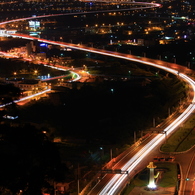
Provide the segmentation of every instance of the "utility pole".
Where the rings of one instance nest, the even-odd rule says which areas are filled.
[[[136,143],[136,131],[134,131],[134,143]]]
[[[143,130],[141,130],[141,137],[143,137]]]
[[[78,195],[80,194],[80,190],[79,181],[79,164],[78,164],[77,177],[77,183],[78,191]]]
[[[171,115],[170,106],[168,109],[168,116],[170,116]]]
[[[56,189],[56,182],[54,180],[54,195],[56,195],[57,190]]]
[[[111,161],[113,157],[112,154],[112,149],[110,149],[110,159]]]
[[[155,121],[155,118],[153,116],[153,125],[154,129],[156,125]]]
[[[189,61],[187,65],[189,69],[191,68],[190,63]]]

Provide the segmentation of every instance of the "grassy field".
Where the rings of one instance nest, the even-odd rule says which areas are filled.
[[[181,127],[172,135],[171,136],[166,142],[166,143],[163,144],[161,148],[161,151],[166,152],[181,152],[185,151],[189,149],[193,146],[194,146],[195,142],[195,115],[194,115]]]
[[[177,164],[173,163],[165,162],[162,163],[156,163],[154,164],[158,167],[155,170],[155,174],[157,174],[158,170],[160,173],[158,181],[156,184],[157,184],[157,186],[166,188],[167,187],[173,187],[177,185]],[[124,190],[121,194],[122,195],[127,195],[131,192],[134,187],[147,187],[149,179],[149,169],[145,168],[144,170],[135,176],[135,177],[130,183]]]

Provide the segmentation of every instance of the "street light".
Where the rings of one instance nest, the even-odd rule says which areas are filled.
[[[104,148],[102,147],[100,147],[101,153],[101,159],[103,159],[104,153]]]
[[[174,55],[173,57],[173,61],[176,65],[176,56]]]
[[[35,76],[38,72],[36,69],[34,72]]]
[[[131,75],[131,71],[128,71],[129,75],[130,78]]]
[[[63,37],[60,37],[60,39],[63,43]]]
[[[87,66],[85,65],[83,65],[83,70],[87,70]]]

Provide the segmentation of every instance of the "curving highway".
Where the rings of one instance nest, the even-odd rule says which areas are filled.
[[[15,34],[14,33],[13,37],[18,37],[26,39],[35,39],[41,42],[44,42],[50,44],[58,45],[64,47],[68,47],[74,49],[83,50],[81,51],[91,52],[103,55],[119,58],[144,64],[158,68],[166,71],[178,76],[186,82],[192,87],[193,93],[195,95],[195,82],[189,77],[181,72],[190,72],[190,70],[185,68],[181,69],[180,67],[180,72],[178,72],[178,66],[174,64],[169,64],[169,66],[173,66],[175,69],[167,67],[167,62],[160,61],[152,62],[156,60],[145,58],[139,58],[135,56],[127,54],[117,53],[119,52],[114,52],[93,48],[86,47],[81,45],[78,45],[67,43],[52,41],[44,39],[36,38],[27,35]],[[126,163],[120,170],[126,171],[130,174],[134,169],[141,161],[144,157],[148,155],[157,145],[162,144],[164,138],[164,134],[160,134],[155,137],[148,143],[129,160]],[[116,174],[118,175],[113,176],[101,190],[97,192],[95,187],[89,194],[92,195],[98,194],[101,195],[109,194],[110,195],[117,194],[119,190],[127,179],[128,179],[128,175],[122,175]],[[191,103],[183,112],[179,117],[172,122],[169,126],[164,129],[164,131],[168,135],[177,129],[177,127],[188,119],[195,109],[195,96],[193,96]]]
[[[193,93],[193,97],[188,107],[170,124],[163,130],[168,135],[177,129],[179,125],[186,121],[195,110],[195,82],[188,76],[184,73],[191,71],[188,69],[180,69],[178,72],[178,66],[174,64],[169,64],[162,61],[157,61],[146,58],[139,58],[135,56],[131,55],[114,52],[98,49],[86,47],[81,45],[77,45],[69,43],[60,42],[52,41],[44,39],[32,37],[27,35],[17,34],[12,34],[11,36],[25,39],[34,40],[38,41],[70,48],[90,52],[122,59],[133,61],[155,67],[166,71],[178,76],[191,86]],[[134,169],[143,159],[145,157],[150,154],[153,149],[164,141],[164,134],[159,134],[154,136],[152,140],[148,142],[137,152],[129,159],[126,162],[120,169],[124,171],[128,171],[128,174],[123,174],[117,174],[109,178],[109,179],[101,188],[101,189],[96,186],[91,190],[90,195],[105,195],[105,194],[109,195],[113,195],[118,193],[128,178],[128,176]],[[82,14],[84,13],[71,13],[67,14],[59,14],[39,16],[19,19],[4,22],[0,24],[4,25],[4,24],[21,20],[26,20],[34,18],[39,18],[55,16],[75,14]],[[153,4],[140,2],[145,6],[133,9],[143,9],[154,7],[160,7],[160,4]],[[85,12],[84,14],[89,13],[95,13],[93,12]],[[122,1],[122,3],[127,3],[127,1]],[[131,3],[139,3],[137,2],[128,2]],[[104,2],[111,2],[109,1],[101,1]],[[117,1],[111,1],[114,2],[119,2]],[[169,65],[169,67],[166,66]]]
[[[19,18],[11,20],[0,22],[0,25],[4,25],[10,23],[21,21],[29,20],[34,19],[44,18],[53,17],[61,16],[72,15],[79,15],[95,13],[106,12],[124,11],[134,10],[145,9],[149,9],[154,8],[161,7],[161,4],[156,3],[140,2],[132,2],[128,0],[119,1],[111,0],[112,1],[106,0],[101,0],[95,1],[97,0],[91,0],[95,2],[113,3],[117,3],[128,4],[138,6],[140,7],[135,7],[124,9],[120,9],[104,10],[81,12],[66,13],[56,14],[43,15],[37,16],[35,15],[31,17]]]

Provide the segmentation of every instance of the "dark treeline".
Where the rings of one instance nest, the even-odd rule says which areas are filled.
[[[21,190],[25,193],[23,194],[41,195],[43,189],[47,189],[47,192],[53,192],[53,181],[61,181],[65,180],[64,175],[67,170],[65,166],[62,167],[60,158],[59,153],[54,143],[50,142],[42,131],[42,129],[36,129],[34,126],[27,124],[15,127],[8,125],[1,125],[0,132],[1,139],[0,140],[0,152],[1,158],[0,165],[0,172],[1,176],[0,181],[0,194],[17,194]]]

